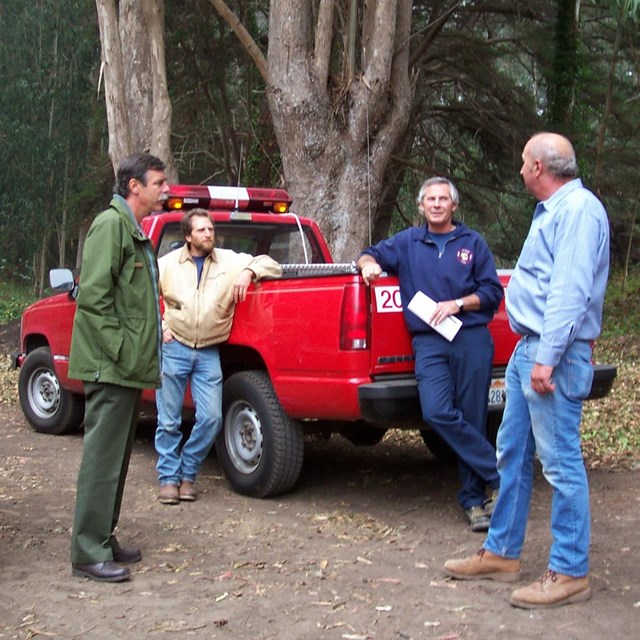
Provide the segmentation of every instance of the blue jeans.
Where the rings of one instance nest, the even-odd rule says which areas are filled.
[[[461,487],[458,496],[459,505],[465,510],[473,506],[482,506],[486,498],[486,488],[496,489],[499,485],[499,477],[496,468],[496,453],[486,437],[486,415],[494,349],[491,335],[485,326],[461,329],[451,344],[436,333],[416,334],[413,339],[416,376],[423,418],[457,455]]]
[[[180,484],[181,480],[194,481],[222,426],[222,375],[218,347],[214,346],[198,349],[190,348],[175,340],[163,344],[162,363],[162,387],[156,391],[158,422],[155,438],[155,446],[158,457],[157,468],[160,484]],[[194,426],[187,441],[181,446],[183,436],[181,429],[183,402],[188,380],[196,409]]]
[[[531,390],[530,375],[535,362],[539,340],[535,337],[524,337],[518,343],[509,363],[506,376],[506,406],[497,441],[498,467],[501,491],[491,521],[489,533],[483,546],[492,553],[509,558],[519,558],[522,550],[533,488],[535,455],[537,451],[544,476],[552,488],[551,523],[552,542],[548,569],[574,577],[586,576],[589,569],[590,510],[588,482],[581,451],[579,430],[582,412],[582,402],[589,392],[593,376],[590,345],[583,341],[572,343],[553,372],[552,379],[556,386],[555,392],[542,395]]]

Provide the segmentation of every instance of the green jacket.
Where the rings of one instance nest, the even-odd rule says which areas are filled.
[[[142,388],[158,387],[160,380],[160,339],[161,333],[158,298],[157,265],[151,242],[137,226],[125,200],[119,196],[114,196],[109,208],[98,215],[92,223],[85,242],[70,354],[69,376],[85,381],[115,384],[127,387]]]

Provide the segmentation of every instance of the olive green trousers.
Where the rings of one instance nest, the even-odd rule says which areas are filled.
[[[76,505],[71,544],[71,562],[78,564],[91,564],[114,560],[110,540],[118,522],[129,462],[134,441],[142,390],[110,384],[84,382],[85,394],[84,446],[77,484]]]

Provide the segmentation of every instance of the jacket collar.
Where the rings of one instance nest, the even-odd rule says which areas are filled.
[[[468,227],[463,223],[452,219],[452,224],[454,224],[455,228],[452,232],[452,237],[458,237],[467,233],[468,233]],[[420,232],[418,238],[424,242],[431,242],[428,227],[425,222],[421,227],[416,227]]]
[[[193,261],[188,246],[187,241],[182,245],[181,252],[179,258],[179,263],[182,264],[188,261]],[[215,251],[215,247],[209,256],[208,256],[211,261],[217,262]]]
[[[120,215],[129,233],[133,236],[140,240],[144,240],[148,239],[142,230],[138,222],[125,199],[121,196],[115,193],[110,203],[110,207],[116,210]]]

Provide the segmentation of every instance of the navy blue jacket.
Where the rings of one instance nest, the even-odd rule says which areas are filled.
[[[456,229],[447,243],[443,254],[439,255],[438,246],[430,239],[426,224],[404,230],[391,237],[365,249],[362,253],[372,256],[385,271],[398,276],[405,321],[411,334],[434,331],[406,307],[419,289],[436,301],[453,300],[474,293],[480,298],[481,309],[477,311],[464,311],[456,316],[463,322],[463,328],[489,324],[505,293],[498,278],[492,253],[480,234],[461,223],[454,222]]]

